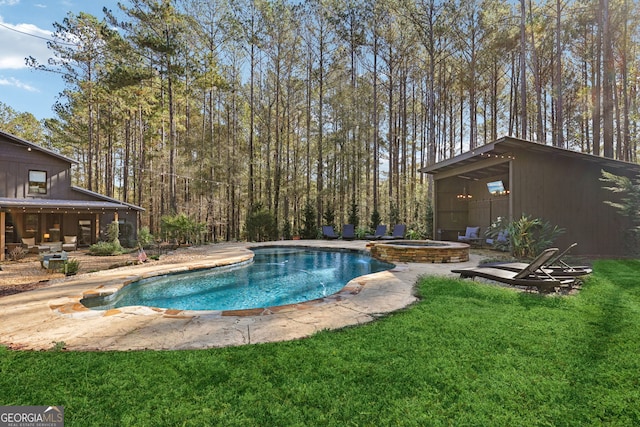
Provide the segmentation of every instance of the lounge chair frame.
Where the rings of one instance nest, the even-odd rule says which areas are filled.
[[[529,264],[519,271],[513,271],[492,267],[480,267],[465,269],[458,269],[450,270],[454,273],[460,274],[460,278],[469,278],[473,279],[479,277],[515,286],[535,287],[540,293],[547,293],[553,291],[558,287],[571,287],[576,281],[576,277],[554,277],[540,268],[559,253],[557,248],[549,248],[544,251]]]
[[[577,245],[577,243],[573,243],[563,251],[555,256],[540,268],[541,271],[555,277],[574,277],[587,275],[592,273],[592,269],[587,266],[572,266],[563,261],[562,258],[572,249]],[[496,264],[491,266],[494,267],[511,271],[519,271],[526,267],[527,263],[517,262],[512,263]]]

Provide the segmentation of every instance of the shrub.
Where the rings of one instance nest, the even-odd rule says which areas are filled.
[[[360,239],[365,239],[366,235],[370,233],[370,232],[371,231],[364,227],[360,227],[356,229],[355,234],[357,239],[362,240]]]
[[[602,176],[601,181],[611,185],[603,188],[619,195],[618,201],[605,201],[604,203],[616,208],[620,214],[629,219],[632,226],[624,229],[626,247],[631,253],[636,254],[640,253],[640,176],[636,177],[633,181],[629,178],[624,176],[620,176],[601,170]]]
[[[423,237],[423,233],[419,230],[417,226],[408,229],[405,236],[408,240],[421,240]]]
[[[486,229],[485,234],[486,237],[493,240],[493,248],[498,250],[505,251],[509,251],[511,246],[511,240],[509,235],[510,229],[510,223],[503,217],[498,217],[496,221],[495,221]],[[507,235],[507,240],[500,239],[500,237]]]
[[[64,267],[64,271],[65,275],[69,276],[70,275],[74,275],[78,272],[80,267],[80,263],[77,259],[71,258],[66,261]]]
[[[154,243],[154,237],[150,232],[149,227],[145,226],[144,226],[139,230],[138,235],[138,245],[144,248],[146,248],[150,246]]]
[[[203,234],[206,229],[206,224],[197,222],[183,213],[175,215],[166,215],[161,218],[161,232],[165,240],[174,241],[181,244],[199,243]]]
[[[271,240],[275,240],[277,237],[277,226],[275,218],[271,212],[259,205],[257,205],[247,218],[245,225],[246,238],[250,241],[255,241],[259,242]]]
[[[564,233],[564,229],[551,225],[549,222],[539,218],[531,218],[524,214],[521,218],[512,222],[508,227],[509,238],[514,256],[520,258],[532,258],[536,256],[543,250],[549,247],[552,243],[560,234]]]
[[[96,256],[110,256],[122,254],[123,252],[122,248],[119,243],[117,244],[113,242],[101,241],[95,244],[94,244],[89,247],[89,254]]]
[[[13,261],[18,261],[22,259],[26,256],[27,252],[23,247],[18,246],[18,247],[13,248],[9,253],[9,259]]]

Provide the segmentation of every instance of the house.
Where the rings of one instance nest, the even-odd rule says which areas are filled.
[[[434,179],[434,235],[443,240],[456,240],[458,233],[464,233],[466,226],[481,226],[481,235],[499,216],[513,220],[525,215],[546,220],[551,224],[564,228],[565,232],[553,244],[563,249],[575,241],[579,244],[571,253],[598,256],[629,256],[629,221],[614,208],[603,202],[616,199],[613,193],[603,188],[606,184],[600,181],[602,170],[632,178],[640,174],[640,165],[591,155],[508,137],[503,138],[457,156],[421,169],[425,173],[432,174]]]
[[[57,249],[66,242],[68,246],[87,246],[97,242],[101,231],[114,220],[121,224],[120,231],[131,237],[137,235],[138,214],[144,210],[140,207],[71,185],[71,168],[75,161],[45,148],[7,133],[0,131],[0,260],[4,260],[7,252],[18,246],[29,245],[36,251]]]

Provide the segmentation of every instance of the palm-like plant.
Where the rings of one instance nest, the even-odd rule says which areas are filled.
[[[524,214],[521,218],[512,222],[508,227],[509,237],[514,257],[522,258],[533,258],[538,255],[541,251],[549,247],[558,236],[562,234],[565,230],[557,226],[553,226],[547,221],[540,218],[533,218]]]

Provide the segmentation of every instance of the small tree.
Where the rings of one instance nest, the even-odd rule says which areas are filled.
[[[426,236],[424,236],[428,239],[432,239],[434,238],[433,233],[434,215],[433,208],[434,207],[430,199],[427,204],[426,211],[425,219],[426,223]]]
[[[323,217],[325,224],[325,225],[329,225],[333,227],[335,227],[335,212],[333,208],[329,207],[325,210]]]
[[[353,224],[355,229],[357,229],[359,224],[358,211],[358,207],[355,201],[353,202],[352,202],[349,215],[349,219],[348,220],[350,224]]]
[[[263,241],[275,240],[277,237],[277,226],[275,217],[268,209],[263,208],[261,204],[257,204],[247,218],[245,225],[246,236],[247,240],[260,242]]]
[[[389,214],[390,224],[397,224],[401,222],[400,217],[400,213],[398,207],[392,202],[391,201],[390,206]]]
[[[318,230],[316,224],[316,214],[315,210],[309,201],[307,201],[304,211],[303,226],[301,233],[302,238],[307,239],[314,239],[318,237]]]
[[[285,220],[283,224],[282,232],[284,240],[290,240],[292,237],[292,227],[290,221],[286,220]]]
[[[370,221],[370,226],[371,230],[375,230],[381,222],[381,217],[377,209],[374,209],[371,216]]]
[[[122,248],[119,239],[120,229],[118,221],[112,221],[107,228],[107,241],[112,244],[117,251],[120,251]]]

